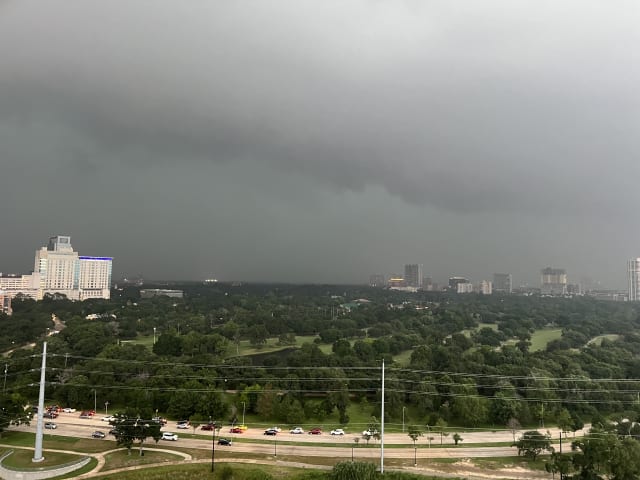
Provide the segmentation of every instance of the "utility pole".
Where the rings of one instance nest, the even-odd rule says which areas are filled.
[[[380,469],[380,473],[383,474],[384,472],[384,427],[385,419],[384,415],[385,395],[385,368],[384,357],[382,363],[381,391],[381,450]]]
[[[35,448],[34,455],[32,462],[36,463],[44,460],[42,453],[43,433],[44,405],[46,370],[46,351],[47,343],[43,341],[43,346],[40,381],[39,397],[36,428]]]
[[[3,393],[6,393],[6,385],[8,368],[8,364],[5,363],[4,372],[4,378],[3,389]]]
[[[214,423],[213,431],[212,444],[212,449],[211,466],[211,470],[212,474],[214,472],[215,464],[215,443],[216,429],[217,423],[218,422]]]

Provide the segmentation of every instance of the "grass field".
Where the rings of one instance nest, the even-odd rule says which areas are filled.
[[[45,434],[43,440],[43,449],[69,450],[85,452],[89,454],[103,451],[107,448],[115,448],[115,442],[109,441],[99,441],[90,438],[84,439],[80,439],[72,437],[61,436]],[[30,432],[21,432],[9,431],[3,433],[1,442],[8,445],[12,445],[18,447],[33,447],[35,442],[35,434]]]
[[[49,468],[79,460],[84,456],[47,451],[45,449],[43,452],[44,461],[35,464],[32,460],[34,456],[34,451],[30,449],[24,449],[16,448],[12,454],[5,458],[2,464],[10,468],[30,470],[45,468]]]
[[[107,455],[105,458],[106,462],[103,470],[110,470],[133,466],[153,464],[180,460],[184,457],[177,455],[164,452],[155,451],[152,449],[144,449],[144,456],[139,456],[139,449],[136,445],[131,451],[130,456],[126,450],[117,451]]]
[[[544,350],[549,342],[560,338],[562,334],[562,330],[555,328],[543,328],[535,331],[531,336],[531,344],[530,351],[533,352],[537,351]]]

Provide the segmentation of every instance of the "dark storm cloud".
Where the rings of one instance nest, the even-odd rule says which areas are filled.
[[[340,2],[213,2],[69,0],[42,3],[28,0],[5,2],[0,8],[0,131],[2,156],[13,176],[0,176],[0,188],[15,195],[22,186],[15,178],[28,178],[24,166],[49,173],[69,167],[69,187],[79,178],[96,175],[108,178],[154,171],[157,185],[169,184],[162,172],[176,163],[196,177],[213,166],[232,165],[238,182],[259,167],[264,179],[277,184],[283,176],[296,175],[296,181],[330,193],[365,195],[378,188],[409,207],[463,215],[474,213],[500,216],[510,222],[521,214],[540,227],[545,215],[580,224],[634,213],[639,198],[633,180],[640,172],[638,157],[640,63],[638,57],[640,11],[636,2],[569,1],[565,2],[358,1]],[[245,189],[256,193],[267,187],[259,182]],[[290,201],[296,203],[299,194],[292,191]],[[149,187],[139,178],[140,192]],[[271,196],[283,189],[274,186]]]

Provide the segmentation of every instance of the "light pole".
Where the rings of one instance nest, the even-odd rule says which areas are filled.
[[[155,345],[156,341],[156,327],[153,327],[153,345]]]
[[[246,404],[243,400],[242,405],[243,403],[243,407],[242,424],[244,427],[245,423],[245,410]]]
[[[274,457],[277,457],[277,441],[274,436]]]
[[[213,429],[212,444],[212,449],[211,466],[211,470],[212,474],[214,472],[215,464],[215,442],[216,430],[215,425]]]
[[[404,434],[405,428],[405,406],[403,406],[402,409],[402,431]]]
[[[108,415],[108,407],[109,403],[107,400],[105,403],[105,415]]]
[[[94,412],[97,412],[97,391],[98,390],[94,389]]]

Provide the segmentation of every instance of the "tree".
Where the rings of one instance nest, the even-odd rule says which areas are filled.
[[[423,436],[423,432],[421,430],[418,426],[413,425],[409,427],[408,431],[408,435],[414,443],[414,448],[418,439],[418,438]]]
[[[436,422],[434,426],[434,432],[440,434],[441,444],[442,446],[443,442],[443,436],[447,436],[450,434],[446,431],[448,424],[447,426],[447,422],[443,419],[439,418]]]
[[[133,417],[126,414],[116,414],[115,419],[109,423],[115,427],[117,445],[126,447],[130,456],[134,441],[139,441],[140,451],[140,456],[144,456],[143,449],[143,444],[146,439],[150,437],[157,443],[161,437],[161,426],[159,421],[142,419],[139,417]]]
[[[464,440],[458,433],[454,433],[453,437],[454,443],[456,446],[461,442]]]
[[[28,403],[24,397],[17,393],[10,394],[0,394],[0,438],[3,432],[9,425],[19,425],[24,424],[28,425],[32,417],[31,411],[27,407],[25,410],[25,406]]]
[[[515,444],[515,436],[516,432],[521,428],[520,422],[515,418],[513,417],[508,420],[507,425],[507,426],[511,432],[513,437],[513,441]]]
[[[526,431],[514,445],[518,448],[518,456],[522,455],[530,458],[535,461],[538,455],[545,451],[551,451],[551,445],[550,436],[543,434],[538,431]]]

